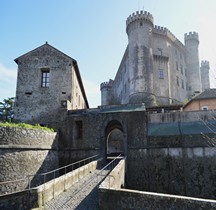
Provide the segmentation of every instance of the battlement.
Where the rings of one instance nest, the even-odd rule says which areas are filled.
[[[199,43],[199,36],[197,32],[188,32],[190,33],[185,33],[184,37],[185,41],[192,40],[197,40]]]
[[[179,41],[176,37],[170,30],[165,27],[163,27],[155,25],[153,29],[153,33],[165,36],[167,37],[178,45],[179,47],[184,48],[184,45],[180,42],[182,41]]]
[[[165,27],[163,27],[155,25],[153,30],[154,32],[166,35],[168,31],[169,30]]]
[[[205,60],[202,60],[201,63],[201,67],[208,67],[209,69],[209,61]]]
[[[126,23],[126,27],[127,27],[133,22],[138,20],[142,20],[150,23],[150,24],[154,25],[154,19],[152,15],[153,14],[148,13],[150,12],[144,11],[136,11],[138,12],[134,13],[128,17]]]
[[[153,31],[155,33],[168,36],[172,41],[175,41],[177,38],[173,35],[174,34],[170,31],[165,27],[163,27],[155,25]]]
[[[111,88],[113,84],[113,80],[110,79],[108,82],[104,82],[100,84],[100,90],[102,90],[104,88]]]

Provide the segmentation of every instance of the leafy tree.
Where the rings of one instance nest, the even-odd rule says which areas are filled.
[[[14,113],[14,102],[15,98],[13,97],[7,99],[3,99],[3,102],[0,102],[0,121],[5,122],[11,122],[13,121]]]

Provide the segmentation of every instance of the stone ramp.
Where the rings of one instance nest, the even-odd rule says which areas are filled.
[[[98,185],[105,177],[109,172],[109,170],[107,170],[103,171],[103,174],[97,175],[99,171],[99,169],[98,169],[88,175],[78,182],[76,183],[70,188],[45,204],[45,209],[48,210],[58,209],[58,210],[62,209],[67,210],[65,209],[72,210],[97,210],[99,209],[98,198]]]

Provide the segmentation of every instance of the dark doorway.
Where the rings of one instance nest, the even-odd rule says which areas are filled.
[[[116,156],[120,154],[125,155],[124,153],[125,153],[124,134],[122,126],[120,122],[116,121],[112,121],[107,125],[106,130],[106,155],[109,156]]]

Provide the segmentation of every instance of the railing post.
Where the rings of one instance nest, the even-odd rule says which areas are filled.
[[[44,182],[43,186],[44,184],[43,190],[43,194],[42,192],[43,197],[42,201],[44,201],[42,203],[44,206],[45,202],[45,184],[46,178],[46,174],[44,174]]]
[[[30,191],[31,188],[31,184],[30,175],[26,176],[28,177],[28,188]]]
[[[53,184],[53,199],[55,196],[55,171],[54,171]]]

